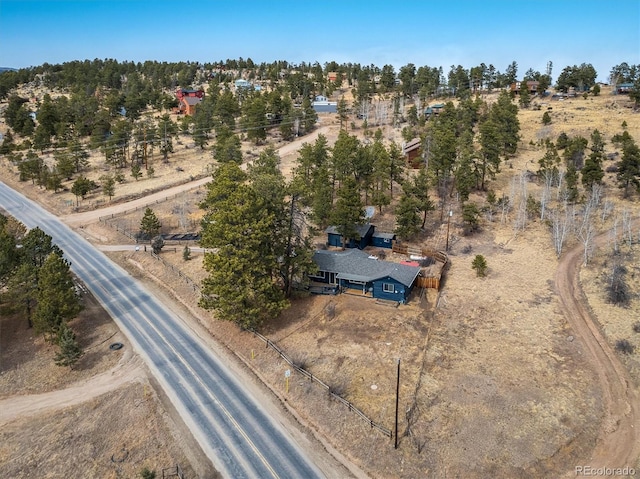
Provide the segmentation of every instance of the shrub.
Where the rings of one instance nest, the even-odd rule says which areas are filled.
[[[633,331],[637,333],[640,333],[640,321],[635,323],[634,324],[632,327]]]
[[[626,354],[633,354],[634,350],[634,346],[626,339],[621,339],[616,341],[615,349],[620,352]]]
[[[607,301],[612,304],[623,307],[628,306],[630,299],[629,289],[624,277],[627,271],[627,269],[622,265],[617,264],[614,265],[610,280],[607,286]]]

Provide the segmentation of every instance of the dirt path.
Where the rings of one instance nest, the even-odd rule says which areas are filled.
[[[133,354],[129,348],[118,364],[111,369],[95,376],[88,380],[80,382],[67,388],[46,393],[29,395],[19,395],[0,400],[0,426],[15,419],[25,416],[29,416],[62,408],[80,404],[116,389],[122,385],[146,377],[146,373],[142,365],[142,361],[139,356]]]
[[[605,413],[597,444],[587,465],[594,467],[634,467],[640,455],[640,397],[634,388],[628,372],[605,337],[588,307],[588,303],[579,282],[579,272],[583,259],[583,248],[577,245],[560,259],[556,275],[556,288],[565,316],[571,325],[577,338],[581,339],[600,380],[605,408]],[[596,244],[600,246],[607,242],[609,232],[599,235],[596,239]]]

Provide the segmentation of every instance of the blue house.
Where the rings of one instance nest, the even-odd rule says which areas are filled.
[[[420,267],[379,260],[358,249],[339,251],[319,250],[314,253],[313,260],[318,267],[318,273],[309,277],[313,281],[332,285],[341,290],[369,297],[405,303],[409,296],[421,271]]]
[[[371,243],[371,239],[374,233],[375,227],[369,223],[356,226],[357,234],[357,238],[351,238],[346,241],[345,248],[354,248],[363,249]],[[336,226],[329,226],[325,231],[328,236],[327,243],[329,246],[342,247],[343,243],[342,235],[338,232]]]

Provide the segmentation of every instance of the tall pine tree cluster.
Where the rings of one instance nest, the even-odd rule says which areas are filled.
[[[72,366],[82,356],[82,351],[73,332],[67,323],[81,311],[81,304],[76,292],[68,261],[64,260],[62,250],[52,243],[52,238],[37,227],[25,233],[24,227],[10,218],[0,215],[0,286],[3,290],[2,300],[15,312],[23,316],[31,327],[49,342],[58,345],[60,349],[55,360],[57,365]]]

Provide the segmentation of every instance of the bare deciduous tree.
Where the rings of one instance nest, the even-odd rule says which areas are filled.
[[[567,201],[565,201],[561,210],[558,208],[551,212],[552,235],[553,239],[554,247],[557,257],[560,257],[561,254],[568,235],[572,228],[573,222],[573,217],[570,213]]]

